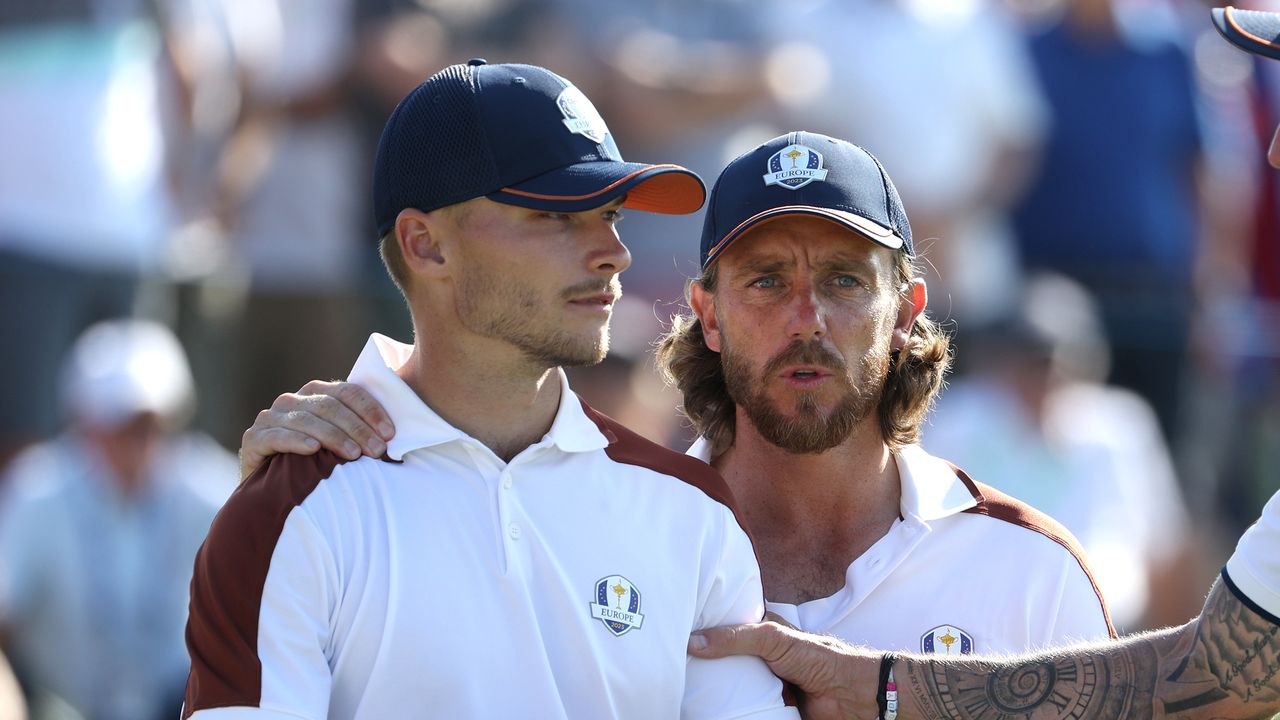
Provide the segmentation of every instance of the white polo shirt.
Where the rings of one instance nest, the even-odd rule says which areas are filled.
[[[447,718],[795,718],[794,710],[781,705],[781,684],[758,659],[696,660],[686,656],[687,636],[696,629],[760,620],[764,606],[758,568],[750,541],[734,516],[723,480],[701,463],[648,442],[580,403],[561,374],[562,397],[553,425],[544,438],[505,464],[481,443],[443,421],[395,373],[412,348],[374,334],[350,375],[385,407],[398,428],[385,458],[345,462],[331,454],[275,456],[239,488],[218,516],[196,561],[187,638],[192,661],[183,716],[202,720],[443,717]]]
[[[1266,504],[1258,521],[1246,531],[1239,541],[1235,551],[1222,571],[1224,582],[1243,603],[1272,622],[1280,625],[1280,492],[1276,492]]]
[[[848,566],[845,586],[833,595],[797,605],[769,602],[767,608],[807,632],[833,635],[850,642],[887,650],[948,654],[1018,652],[1076,641],[1115,637],[1107,612],[1078,544],[1066,529],[1023,503],[973,480],[914,444],[894,454],[901,479],[900,516],[885,535]],[[687,453],[710,462],[710,446],[700,438]]]

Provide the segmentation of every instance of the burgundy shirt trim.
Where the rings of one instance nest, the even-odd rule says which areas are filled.
[[[961,469],[948,463],[979,504],[964,511],[965,513],[982,515],[1007,522],[1038,533],[1054,541],[1071,553],[1089,580],[1099,601],[1111,639],[1118,638],[1106,602],[1081,546],[1074,536],[1062,525],[1046,514],[992,487],[974,481]]]
[[[730,488],[717,471],[705,462],[691,456],[673,451],[649,440],[630,430],[613,419],[599,412],[580,399],[584,411],[610,443],[604,450],[613,462],[643,467],[678,479],[701,490],[704,494],[728,508],[733,514],[740,528],[745,532],[759,561],[755,540],[741,514]]]
[[[288,515],[339,465],[348,461],[323,449],[312,456],[285,454],[272,456],[235,490],[213,521],[208,534],[197,555],[190,590],[190,611],[186,631],[186,640],[192,664],[185,691],[183,720],[198,710],[225,707],[259,707],[262,693],[262,665],[258,654],[258,626],[263,590],[274,551]]]

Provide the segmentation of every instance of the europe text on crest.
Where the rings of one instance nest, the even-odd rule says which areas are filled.
[[[770,157],[767,164],[767,172],[763,177],[766,186],[777,185],[785,189],[796,190],[815,181],[824,182],[829,171],[823,167],[823,158],[820,153],[804,145],[795,144],[784,148]]]
[[[641,592],[625,578],[619,575],[611,575],[600,579],[595,585],[594,599],[590,606],[592,617],[601,621],[609,631],[618,636],[641,627],[644,617],[640,612],[641,602]]]
[[[952,625],[940,625],[925,633],[921,639],[921,652],[928,654],[953,655],[965,655],[974,653],[974,640],[970,634]]]
[[[584,136],[597,143],[602,143],[609,133],[608,129],[603,118],[588,98],[577,87],[569,86],[562,91],[557,98],[557,104],[564,116],[563,122],[570,131]]]

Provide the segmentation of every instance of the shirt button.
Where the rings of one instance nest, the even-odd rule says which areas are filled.
[[[521,535],[521,528],[519,524],[513,522],[509,524],[508,529],[509,536],[514,540],[518,540]]]
[[[512,479],[510,475],[505,475],[502,480],[502,487],[505,489],[510,489],[512,486]]]

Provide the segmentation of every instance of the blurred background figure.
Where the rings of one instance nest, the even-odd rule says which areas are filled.
[[[1181,439],[1180,411],[1190,370],[1188,356],[1195,297],[1193,285],[1204,217],[1197,183],[1202,167],[1202,139],[1193,66],[1174,13],[1167,3],[1114,0],[1073,0],[1065,4],[1059,17],[1030,36],[1030,49],[1041,85],[1050,105],[1052,121],[1041,163],[1028,192],[1013,214],[1023,263],[1029,269],[1055,270],[1076,279],[1096,297],[1112,356],[1110,380],[1141,394],[1155,410],[1167,441]]]
[[[222,2],[242,98],[239,116],[218,164],[217,214],[246,276],[248,293],[231,329],[231,341],[220,356],[230,369],[234,400],[228,410],[236,419],[254,414],[283,387],[294,386],[311,378],[343,376],[364,338],[359,286],[363,276],[361,251],[375,246],[358,181],[368,176],[350,96],[357,41],[353,0],[262,0],[258,2]]]
[[[182,433],[195,397],[187,361],[175,337],[161,324],[120,319],[92,326],[78,339],[64,368],[61,393],[72,426],[57,438],[24,451],[11,465],[0,507],[0,633],[5,650],[31,696],[33,717],[83,717],[87,720],[146,720],[177,717],[188,666],[183,634],[192,561],[214,515],[234,486],[238,468],[234,457],[203,435]]]
[[[1003,4],[981,0],[786,0],[770,4],[771,39],[775,44],[767,79],[776,89],[786,126],[813,130],[848,139],[871,150],[890,171],[912,219],[912,231],[929,258],[930,308],[935,317],[979,322],[999,312],[1016,292],[1018,267],[1007,215],[1010,205],[1023,193],[1047,125],[1047,110],[1017,23]]]
[[[1195,285],[1199,295],[1191,358],[1200,374],[1193,388],[1189,422],[1184,424],[1187,451],[1178,458],[1187,469],[1188,491],[1206,506],[1218,506],[1233,529],[1243,528],[1277,485],[1276,467],[1280,467],[1280,179],[1264,158],[1280,114],[1280,68],[1223,42],[1214,29],[1198,23],[1194,46],[1202,96],[1207,102],[1208,183],[1209,213],[1214,225],[1206,232]],[[1268,0],[1243,4],[1250,9],[1279,11],[1280,3]]]
[[[972,330],[960,361],[968,371],[945,392],[923,439],[928,450],[953,459],[978,479],[1025,501],[1063,523],[1083,544],[1118,628],[1128,631],[1182,622],[1196,612],[1198,589],[1214,573],[1196,550],[1198,538],[1190,523],[1169,453],[1150,405],[1133,391],[1104,384],[1110,355],[1092,301],[1081,287],[1062,276],[1040,275],[1031,277],[1019,302],[1003,317]]]
[[[165,73],[166,41],[154,3],[137,0],[59,0],[47,2],[14,2],[0,2],[0,201],[0,337],[0,375],[16,379],[0,404],[0,466],[21,446],[57,431],[56,368],[75,337],[93,321],[132,313],[143,282],[159,273],[172,216],[166,149],[166,107],[173,94]]]

